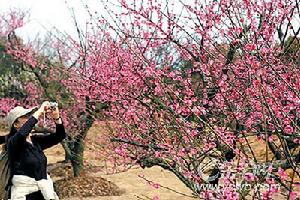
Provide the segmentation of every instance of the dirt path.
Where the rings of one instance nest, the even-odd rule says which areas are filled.
[[[121,196],[107,197],[86,198],[86,199],[101,200],[124,200],[147,199],[151,199],[156,196],[158,196],[160,200],[171,200],[175,199],[194,200],[196,199],[183,195],[184,194],[191,196],[191,192],[172,174],[158,167],[154,167],[150,169],[142,169],[138,168],[129,170],[129,171],[112,175],[95,174],[95,176],[100,176],[114,183],[126,192]],[[168,187],[177,191],[183,193],[183,194],[176,193],[165,188],[161,187],[157,189],[153,188],[147,183],[143,179],[139,178],[139,175],[144,175],[148,179],[155,181],[163,186]],[[75,198],[71,198],[67,200],[78,200]]]
[[[125,172],[109,175],[107,175],[102,172],[98,172],[91,174],[94,176],[100,176],[114,183],[123,190],[125,190],[124,194],[120,196],[99,197],[89,198],[84,198],[87,200],[124,200],[151,199],[156,196],[158,196],[160,200],[175,200],[179,199],[186,200],[194,200],[195,198],[188,197],[187,195],[192,196],[192,192],[180,181],[178,180],[176,176],[169,172],[159,167],[155,167],[144,169],[136,167]],[[64,160],[64,153],[61,145],[57,145],[54,147],[49,149],[45,152],[47,156],[49,164]],[[161,187],[157,189],[149,185],[146,181],[138,176],[142,175],[149,180],[161,184]],[[89,152],[89,149],[85,153],[86,160],[94,161],[93,152]],[[78,200],[81,198],[68,198],[67,200]],[[174,190],[172,191],[166,188]]]
[[[87,200],[126,200],[147,199],[151,199],[156,196],[158,196],[160,200],[173,200],[177,199],[188,200],[192,200],[196,199],[188,196],[192,196],[191,191],[171,173],[159,167],[153,167],[148,169],[136,168],[128,170],[130,171],[115,174],[111,175],[106,175],[101,172],[93,173],[93,176],[100,176],[114,183],[118,186],[123,190],[125,190],[124,194],[120,196],[98,197],[88,198],[84,198]],[[63,155],[63,151],[62,146],[58,145],[46,151],[47,158],[49,163],[54,163],[60,161],[64,159]],[[150,180],[160,184],[162,186],[157,189],[149,185],[146,181],[139,177],[142,175],[149,180]],[[67,198],[66,200],[78,200],[81,198]]]

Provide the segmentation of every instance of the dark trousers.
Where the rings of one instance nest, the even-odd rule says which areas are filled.
[[[44,200],[44,198],[41,192],[39,191],[37,192],[35,192],[28,195],[26,195],[26,200]]]

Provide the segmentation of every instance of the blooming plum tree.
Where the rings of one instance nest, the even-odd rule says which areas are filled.
[[[294,176],[299,176],[299,134],[299,108],[300,102],[299,89],[300,85],[299,78],[299,2],[289,0],[257,1],[239,0],[178,2],[172,1],[132,1],[120,0],[117,5],[121,11],[111,9],[115,2],[102,2],[109,13],[110,19],[90,12],[91,22],[85,38],[88,45],[83,49],[77,44],[79,53],[82,57],[80,67],[76,69],[82,78],[79,83],[71,78],[67,85],[74,88],[78,97],[88,96],[91,101],[105,102],[110,106],[106,113],[115,123],[111,141],[118,142],[111,144],[117,154],[123,157],[130,158],[144,167],[160,166],[171,171],[191,189],[202,197],[235,199],[248,196],[266,199],[280,191],[274,187],[275,182],[288,190],[283,194],[291,197],[295,187]],[[238,181],[252,185],[269,184],[269,188],[262,188],[255,192],[251,189],[228,187],[218,190],[200,189],[199,185],[206,183],[215,183],[232,184]],[[264,160],[256,158],[248,138],[253,135],[265,142],[265,146],[275,155],[271,159],[267,153]],[[253,168],[266,164],[271,168],[267,174],[253,174]],[[294,175],[290,183],[283,174],[282,169],[292,169]],[[210,171],[204,171],[210,166]]]

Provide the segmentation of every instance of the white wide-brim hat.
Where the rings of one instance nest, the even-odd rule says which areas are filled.
[[[37,110],[38,107],[36,106],[32,108],[26,109],[25,108],[21,106],[18,106],[9,111],[9,113],[7,115],[7,121],[8,127],[10,130],[12,126],[15,121],[19,118],[33,112],[33,111]]]

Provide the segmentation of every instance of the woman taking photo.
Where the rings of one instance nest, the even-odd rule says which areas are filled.
[[[10,185],[10,200],[56,200],[59,199],[54,190],[52,181],[47,172],[47,159],[43,151],[44,150],[53,146],[61,142],[66,136],[64,128],[57,105],[53,107],[48,101],[44,101],[39,108],[35,107],[30,109],[25,109],[21,106],[17,106],[8,113],[7,117],[8,125],[10,129],[10,132],[7,139],[6,146],[11,165],[11,169],[12,177]],[[32,135],[31,132],[38,121],[44,114],[50,114],[56,125],[56,133],[45,135]]]

